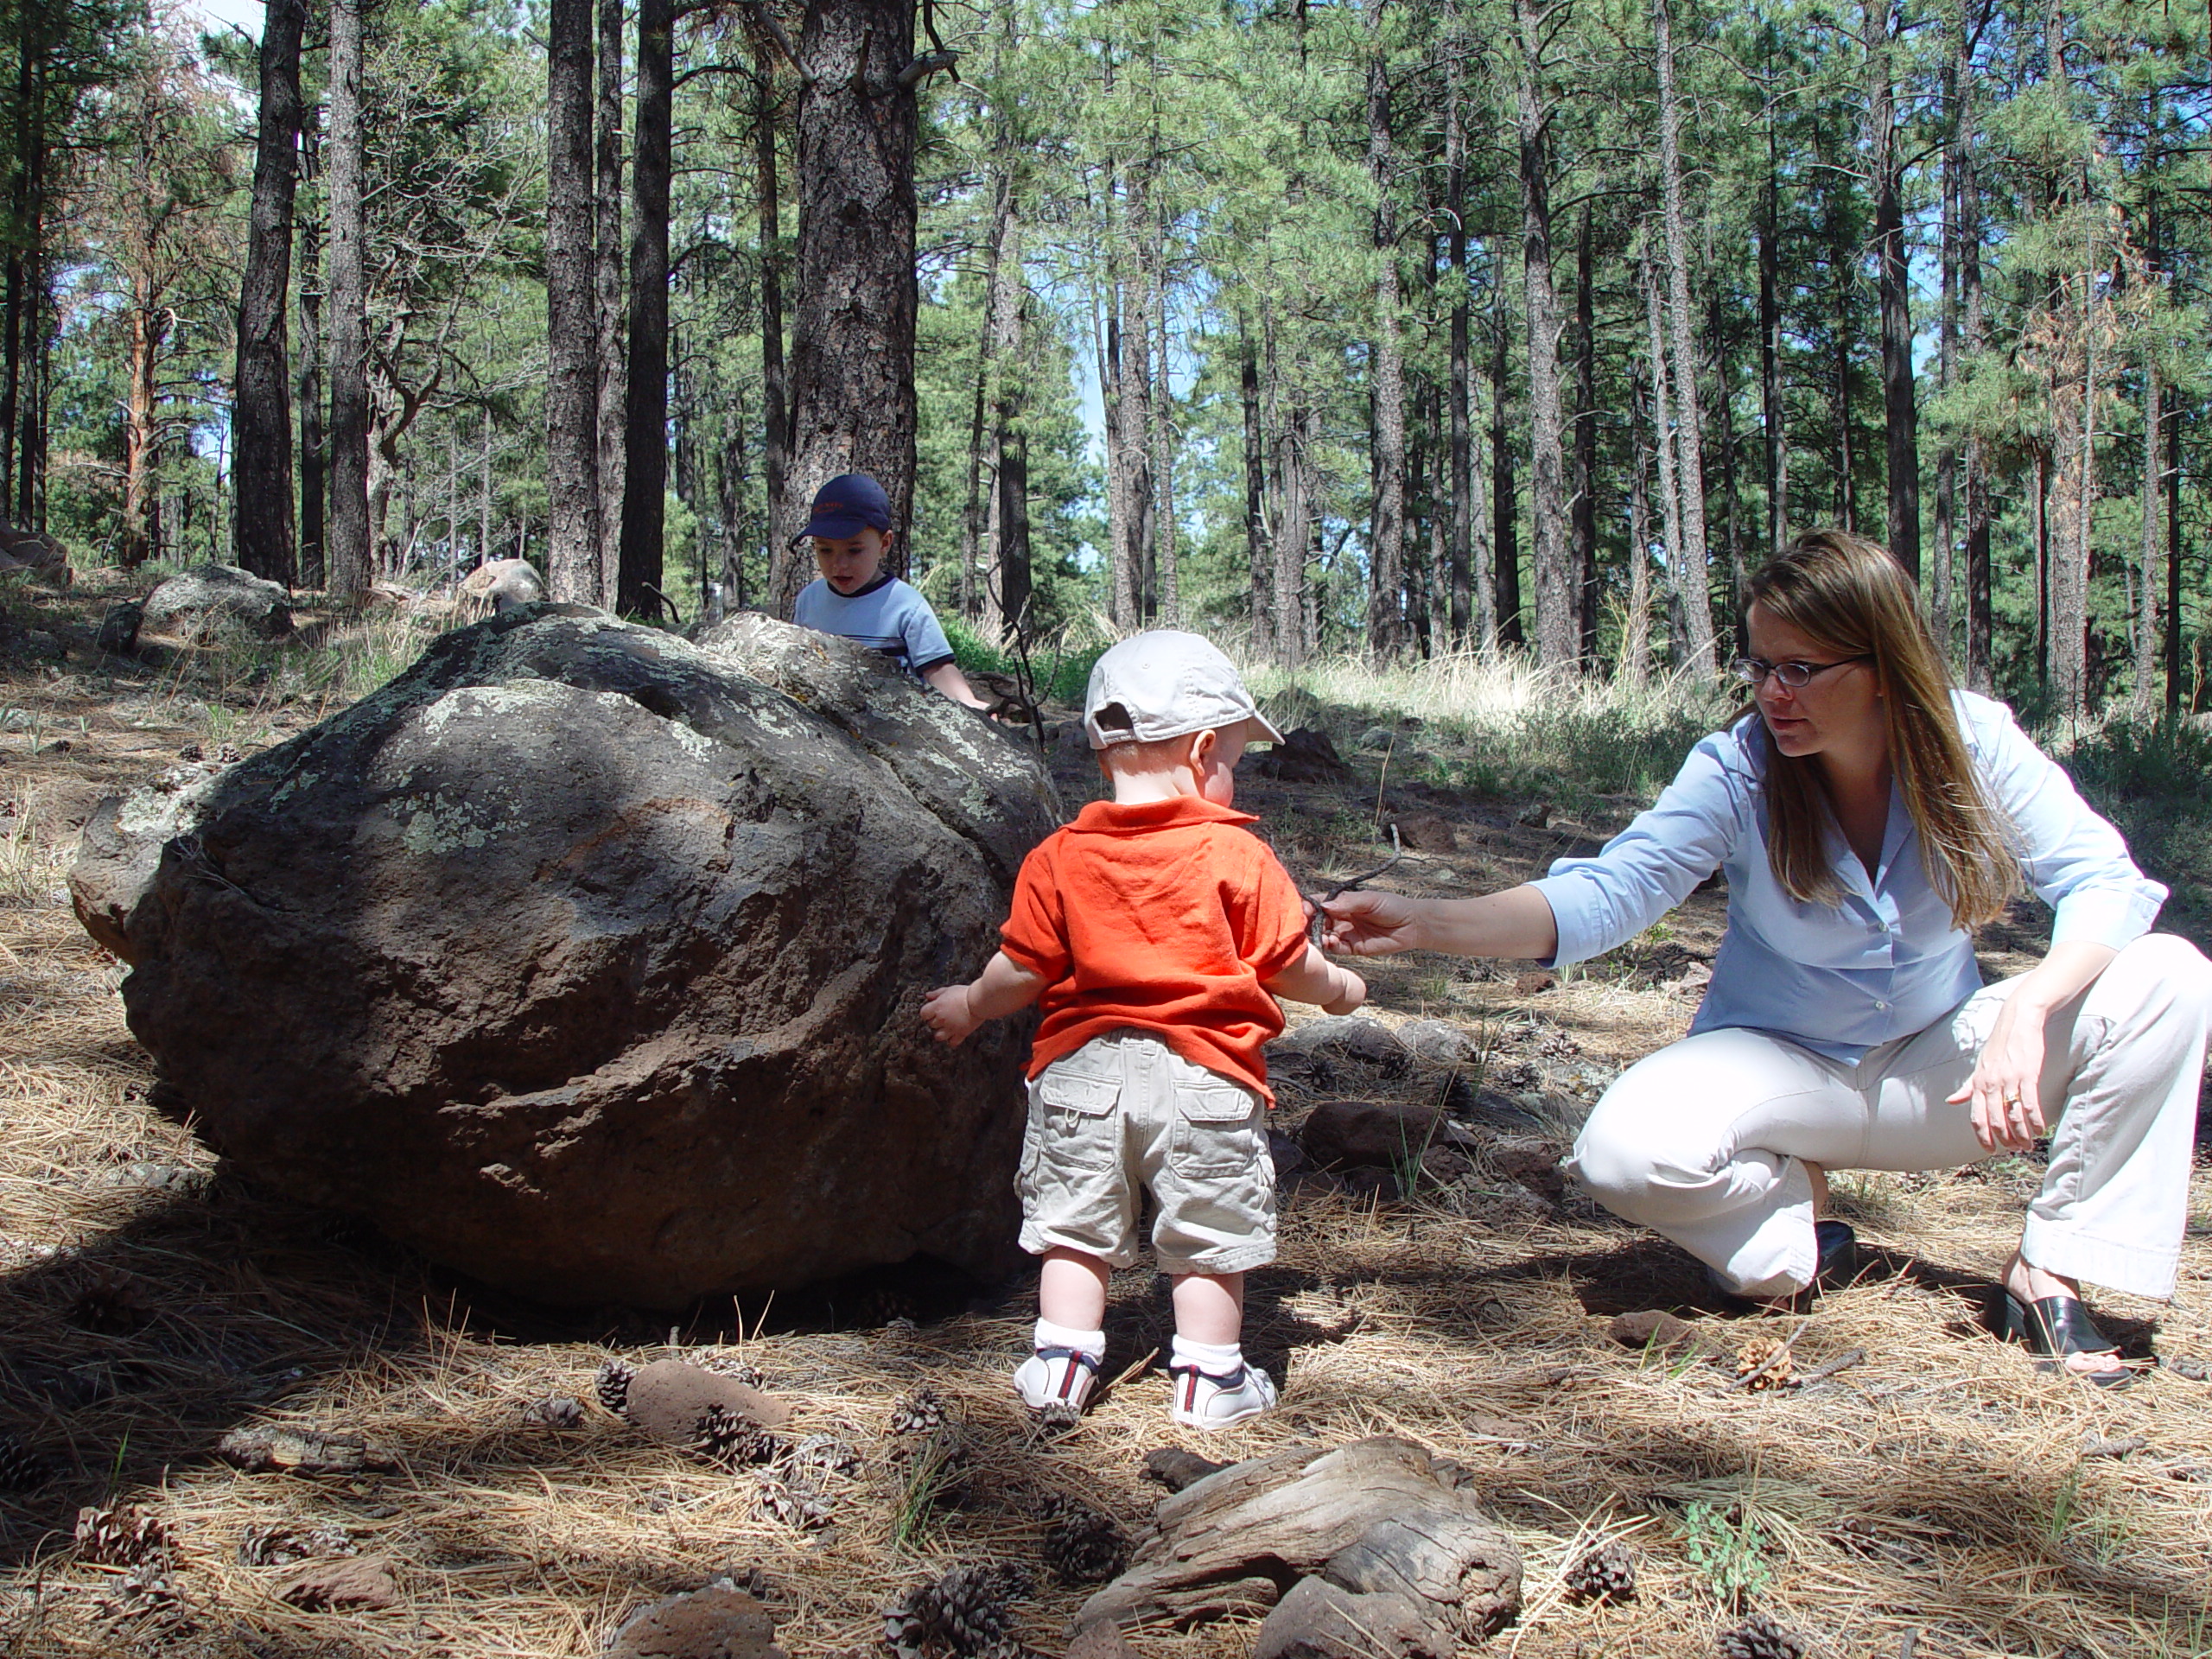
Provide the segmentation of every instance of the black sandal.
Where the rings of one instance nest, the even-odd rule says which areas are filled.
[[[1995,1333],[2004,1339],[2018,1342],[2037,1357],[2035,1363],[2038,1370],[2062,1373],[2103,1388],[2126,1387],[2136,1379],[2136,1371],[2120,1359],[2115,1344],[2095,1327],[2080,1299],[2062,1294],[2024,1304],[2007,1290],[2001,1293],[2001,1319]],[[2078,1370],[2064,1364],[2065,1357],[2077,1353],[2097,1354],[2112,1352],[2113,1363],[2094,1370]]]

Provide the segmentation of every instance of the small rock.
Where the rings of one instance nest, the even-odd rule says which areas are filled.
[[[1388,1077],[1401,1076],[1409,1069],[1411,1057],[1406,1047],[1382,1023],[1362,1016],[1322,1016],[1285,1033],[1271,1048],[1294,1053],[1313,1053],[1373,1068]]]
[[[2204,1360],[2187,1356],[2161,1356],[2158,1363],[2162,1368],[2186,1380],[2202,1382],[2212,1377],[2212,1370]]]
[[[773,1643],[774,1622],[753,1595],[735,1589],[710,1586],[703,1589],[664,1598],[632,1613],[618,1630],[607,1647],[607,1659],[784,1659],[784,1651]]]
[[[1310,1162],[1302,1148],[1295,1140],[1271,1127],[1268,1133],[1268,1147],[1278,1182],[1310,1167]]]
[[[473,571],[461,582],[461,591],[466,598],[487,606],[496,613],[522,604],[541,601],[546,596],[543,583],[536,569],[524,559],[491,560]]]
[[[1278,1199],[1281,1204],[1292,1205],[1314,1199],[1336,1196],[1343,1192],[1344,1185],[1338,1178],[1326,1173],[1308,1168],[1298,1171],[1278,1184]]]
[[[138,632],[144,617],[144,606],[136,601],[124,601],[110,607],[99,626],[95,640],[97,649],[104,653],[123,656],[133,655],[137,647]]]
[[[381,1556],[361,1556],[319,1563],[293,1579],[277,1592],[280,1601],[309,1611],[375,1611],[391,1607],[399,1599],[399,1588],[390,1562]]]
[[[1643,1310],[1618,1314],[1609,1325],[1609,1334],[1623,1346],[1640,1351],[1649,1349],[1669,1353],[1699,1344],[1700,1339],[1695,1327],[1670,1313],[1656,1310]]]
[[[1395,820],[1402,847],[1422,853],[1448,855],[1458,851],[1457,834],[1452,823],[1439,813],[1418,811],[1401,815]]]
[[[1516,822],[1522,826],[1541,830],[1546,828],[1551,821],[1552,805],[1549,801],[1539,801],[1526,807],[1516,815]]]
[[[671,1446],[688,1446],[693,1442],[701,1420],[710,1406],[720,1406],[763,1427],[779,1427],[790,1419],[789,1407],[728,1376],[672,1358],[657,1361],[638,1370],[629,1382],[626,1406],[630,1421],[653,1439]]]
[[[1475,1063],[1481,1056],[1481,1045],[1459,1027],[1446,1020],[1429,1019],[1410,1021],[1395,1033],[1396,1040],[1420,1060],[1438,1065],[1459,1065]]]
[[[1421,1175],[1425,1180],[1437,1185],[1449,1185],[1472,1173],[1473,1162],[1464,1154],[1448,1147],[1434,1146],[1423,1155],[1421,1163]]]
[[[2149,1443],[2146,1435],[2135,1434],[2109,1439],[2091,1434],[2082,1437],[2081,1456],[2085,1459],[2094,1458],[2122,1459],[2145,1448]]]
[[[1319,784],[1341,782],[1351,777],[1351,769],[1341,758],[1325,731],[1312,728],[1296,728],[1287,733],[1284,741],[1253,764],[1259,775],[1286,782]]]
[[[1344,1192],[1353,1202],[1373,1200],[1393,1204],[1403,1196],[1403,1185],[1395,1173],[1386,1169],[1364,1167],[1351,1170],[1344,1178]]]
[[[1432,1109],[1395,1103],[1338,1100],[1320,1104],[1309,1115],[1300,1132],[1300,1147],[1313,1164],[1323,1168],[1396,1168],[1417,1164],[1430,1147],[1442,1142],[1443,1114]]]
[[[1516,994],[1523,996],[1532,996],[1554,988],[1559,982],[1557,976],[1548,970],[1538,969],[1522,973],[1516,976],[1514,982]]]
[[[1361,750],[1381,753],[1395,748],[1398,734],[1393,728],[1376,725],[1363,731],[1357,739],[1356,747]]]

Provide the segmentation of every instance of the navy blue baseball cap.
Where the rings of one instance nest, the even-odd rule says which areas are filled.
[[[822,486],[813,499],[810,518],[802,536],[839,540],[857,535],[864,527],[887,533],[892,530],[889,500],[882,486],[869,475],[855,474],[836,477]]]

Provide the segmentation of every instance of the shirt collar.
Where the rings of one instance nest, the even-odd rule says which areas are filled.
[[[1159,801],[1125,804],[1107,800],[1095,801],[1084,807],[1070,827],[1082,833],[1126,834],[1206,823],[1246,824],[1259,822],[1256,815],[1217,804],[1199,796],[1181,796]]]

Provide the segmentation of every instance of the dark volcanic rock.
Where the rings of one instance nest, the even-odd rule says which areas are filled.
[[[536,605],[442,638],[407,674],[318,728],[228,770],[96,814],[71,879],[81,918],[133,966],[124,991],[131,1027],[158,1063],[163,1099],[246,1173],[304,1198],[369,1216],[390,1235],[492,1283],[549,1300],[677,1306],[703,1294],[802,1283],[923,1254],[983,1273],[1010,1264],[1027,1022],[1000,1021],[954,1051],[932,1042],[917,1012],[925,989],[976,972],[990,953],[1020,859],[1057,819],[1049,783],[1020,741],[907,681],[858,646],[758,618],[737,619],[702,647],[576,607]]]

